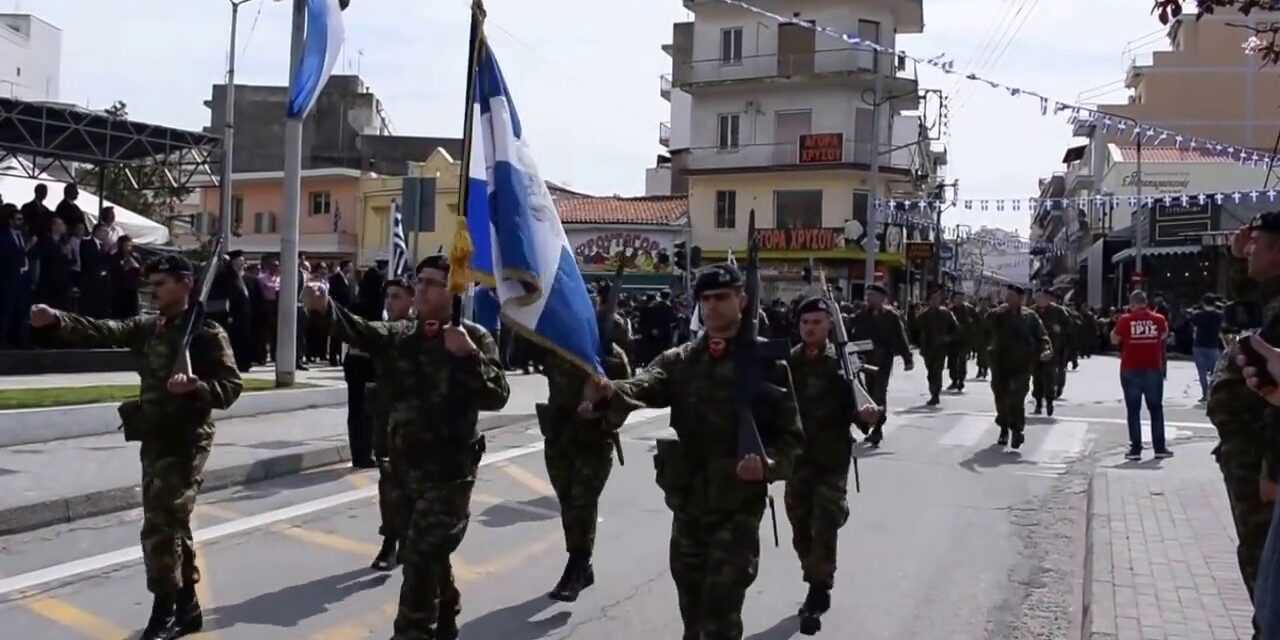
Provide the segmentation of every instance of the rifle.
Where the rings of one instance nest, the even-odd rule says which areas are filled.
[[[753,412],[753,404],[762,382],[761,371],[761,360],[784,359],[790,354],[784,343],[770,342],[763,344],[758,343],[758,318],[760,311],[759,245],[755,235],[755,210],[749,211],[747,267],[744,276],[747,302],[736,338],[738,344],[733,351],[739,383],[735,389],[735,411],[738,423],[738,460],[754,453],[763,461],[768,460]],[[767,498],[773,524],[775,546],[779,545],[776,514],[773,496],[767,493]]]
[[[852,387],[856,409],[868,404],[876,405],[863,383],[860,376],[862,371],[878,371],[877,367],[864,364],[858,354],[863,351],[869,351],[872,347],[870,341],[850,342],[842,319],[839,313],[839,307],[825,277],[825,270],[818,273],[821,292],[833,314],[833,327],[837,357],[844,377]],[[852,457],[856,492],[860,492],[860,477],[857,456]]]
[[[181,373],[192,376],[192,368],[189,349],[195,333],[204,322],[207,301],[218,269],[222,262],[221,257],[225,238],[221,235],[217,235],[210,256],[200,281],[200,290],[195,300],[189,305],[184,317],[182,338],[172,370],[174,374]]]
[[[601,306],[602,316],[599,321],[602,368],[604,360],[612,356],[612,350],[613,344],[612,333],[622,287],[625,265],[620,259],[606,299]],[[625,456],[618,431],[611,431],[611,440],[618,457],[620,466],[625,466]]]

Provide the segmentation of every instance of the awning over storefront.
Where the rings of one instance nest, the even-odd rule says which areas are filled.
[[[1189,245],[1161,246],[1143,248],[1143,257],[1171,255],[1190,254],[1201,252],[1202,244],[1193,244]],[[1134,248],[1131,247],[1115,254],[1112,259],[1112,264],[1117,264],[1123,262],[1132,260],[1136,252]]]

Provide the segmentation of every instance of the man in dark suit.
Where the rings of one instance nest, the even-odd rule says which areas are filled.
[[[41,183],[35,186],[33,200],[23,205],[21,211],[26,227],[26,235],[31,236],[40,236],[47,235],[50,230],[50,224],[53,214],[44,203],[49,190],[45,184]]]
[[[328,278],[330,299],[340,304],[345,308],[351,308],[355,295],[354,284],[354,266],[350,260],[343,260],[336,271]],[[330,336],[328,346],[328,358],[331,365],[336,367],[340,363],[342,343],[334,332]]]
[[[246,264],[243,277],[248,295],[248,310],[250,315],[249,328],[249,338],[251,342],[247,351],[250,364],[266,365],[265,347],[267,340],[264,327],[266,313],[264,309],[265,304],[262,284],[259,278],[260,273],[258,264]]]
[[[20,328],[26,309],[19,309],[19,301],[27,297],[23,293],[29,293],[30,285],[26,243],[23,234],[23,216],[13,204],[0,205],[0,346],[19,346]]]
[[[110,248],[107,242],[108,226],[99,222],[94,228],[91,237],[82,241],[80,245],[81,275],[79,286],[81,292],[80,305],[81,314],[94,319],[103,319],[110,318],[112,293]]]
[[[240,250],[231,250],[226,253],[228,261],[226,268],[228,276],[228,316],[230,328],[229,336],[237,367],[242,372],[250,371],[254,354],[253,331],[252,297],[249,278],[245,272],[244,252]],[[255,277],[252,285],[258,284]]]
[[[85,224],[85,214],[75,202],[78,197],[78,187],[73,183],[64,186],[64,200],[58,204],[55,215],[64,222],[69,233],[75,233],[78,225],[82,230]]]

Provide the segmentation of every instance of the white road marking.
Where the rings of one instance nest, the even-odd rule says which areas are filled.
[[[975,416],[962,416],[956,425],[943,435],[938,441],[940,445],[949,446],[971,447],[977,444],[988,430],[996,428],[990,420]]]
[[[940,411],[936,413],[905,413],[890,411],[890,418],[908,419],[926,417],[959,416],[978,416],[990,418],[995,418],[995,412],[951,411]],[[1086,422],[1112,424],[1127,425],[1127,418],[1088,417],[1056,415],[1051,419],[1064,422]],[[1166,427],[1178,427],[1192,429],[1205,429],[1216,430],[1215,426],[1208,422],[1165,421]]]
[[[367,500],[377,495],[377,486],[371,486],[345,492],[299,504],[242,518],[195,531],[193,535],[196,543],[205,543],[227,536],[262,527],[361,500]],[[140,548],[135,546],[77,560],[6,578],[0,580],[0,597],[29,590],[38,586],[117,565],[136,561],[141,558]],[[485,455],[480,464],[484,466],[495,464],[542,450],[545,446],[542,441]]]
[[[1088,430],[1088,424],[1084,422],[1072,421],[1063,421],[1052,425],[1047,432],[1040,438],[1040,442],[1024,460],[1038,464],[1049,465],[1063,465],[1067,462],[1076,458],[1083,451]]]

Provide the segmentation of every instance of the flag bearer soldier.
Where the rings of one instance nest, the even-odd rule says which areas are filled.
[[[1065,383],[1066,352],[1067,342],[1073,334],[1071,321],[1065,309],[1056,303],[1054,293],[1047,289],[1041,289],[1036,294],[1037,302],[1035,310],[1049,336],[1052,346],[1052,358],[1038,366],[1036,374],[1033,379],[1033,395],[1036,400],[1035,414],[1039,415],[1044,409],[1050,417],[1054,412],[1054,400],[1062,394],[1061,385]]]
[[[1008,285],[1005,303],[989,314],[991,337],[989,356],[991,367],[991,384],[996,406],[996,422],[1000,429],[998,445],[1008,444],[1014,449],[1018,449],[1024,441],[1025,415],[1025,401],[1032,376],[1041,364],[1052,358],[1052,346],[1039,316],[1023,306],[1025,289],[1016,285]]]
[[[872,447],[878,447],[883,437],[883,429],[887,415],[887,390],[892,372],[895,355],[903,359],[905,371],[912,371],[915,366],[903,319],[894,308],[886,304],[888,292],[882,285],[873,283],[867,287],[867,306],[853,316],[849,324],[850,340],[871,340],[873,349],[865,355],[865,364],[876,367],[876,371],[864,371],[864,377],[868,392],[872,399],[882,410],[876,424],[859,426],[865,430],[870,427],[867,443]]]
[[[741,372],[735,371],[734,344],[747,301],[742,274],[734,266],[719,264],[706,268],[697,278],[693,292],[701,307],[705,330],[691,342],[666,351],[631,380],[621,381],[591,380],[582,411],[604,400],[612,424],[620,424],[628,412],[643,407],[670,407],[678,440],[660,440],[655,458],[658,483],[674,516],[670,544],[670,569],[677,588],[685,640],[738,640],[743,636],[742,609],[747,589],[756,579],[759,561],[759,528],[765,508],[768,482],[788,479],[804,439],[790,387],[790,377],[785,360],[764,363],[764,375],[752,409],[766,453],[765,459],[755,454],[738,455],[739,426],[736,401]]]
[[[960,327],[954,314],[942,305],[943,292],[936,288],[929,296],[929,307],[920,316],[918,320],[921,327],[920,344],[921,354],[925,361],[930,398],[926,404],[933,407],[940,403],[939,397],[942,387],[942,376],[948,352],[960,339]]]
[[[793,546],[799,557],[804,580],[810,587],[801,610],[801,632],[809,636],[821,629],[820,616],[830,608],[830,592],[834,585],[838,532],[848,519],[847,489],[853,442],[850,427],[854,422],[864,428],[875,425],[880,417],[876,405],[857,406],[850,381],[843,376],[835,345],[827,341],[834,311],[825,299],[815,297],[805,301],[798,308],[801,343],[792,350],[789,361],[805,437],[805,446],[786,485],[785,506],[793,531]]]
[[[563,574],[548,596],[552,599],[565,602],[575,602],[581,590],[594,584],[592,561],[598,515],[599,499],[612,470],[614,447],[609,435],[622,425],[608,424],[603,416],[581,417],[577,412],[588,376],[584,368],[551,350],[543,348],[542,373],[548,378],[549,396],[547,403],[536,405],[540,427],[546,440],[544,452],[549,477],[561,509],[561,518],[569,557]],[[630,378],[631,372],[626,353],[618,339],[626,330],[615,318],[609,356],[602,361],[608,378],[618,380]],[[601,313],[601,301],[608,296],[608,285],[602,283],[593,294],[597,314]]]
[[[33,327],[55,327],[60,336],[81,345],[101,348],[126,347],[140,356],[140,397],[119,407],[126,440],[141,442],[143,520],[141,538],[148,590],[154,594],[154,604],[141,640],[166,640],[201,630],[203,619],[195,588],[200,579],[189,521],[214,439],[213,409],[228,409],[239,396],[243,386],[226,331],[212,321],[205,321],[192,338],[189,350],[190,374],[174,372],[184,335],[184,321],[193,284],[192,264],[178,256],[166,256],[149,263],[144,272],[160,315],[135,317],[124,320],[93,320],[37,304],[30,309]]]
[[[379,322],[365,320],[327,299],[322,287],[309,288],[307,302],[314,310],[331,312],[339,339],[383,361],[386,375],[379,380],[388,401],[388,454],[405,497],[400,510],[404,538],[398,552],[404,574],[393,640],[451,640],[458,637],[457,617],[461,609],[459,592],[455,584],[450,557],[462,541],[470,516],[469,504],[485,442],[477,429],[478,411],[499,411],[508,401],[509,390],[493,338],[479,325],[464,321],[461,326],[449,325],[452,297],[446,289],[449,263],[445,255],[432,255],[419,262],[415,287],[415,321]]]
[[[404,535],[404,524],[401,520],[401,506],[404,500],[402,484],[397,476],[397,469],[391,462],[388,449],[389,442],[388,426],[391,401],[386,392],[390,385],[375,382],[393,374],[388,369],[386,359],[372,359],[375,383],[367,388],[370,400],[367,413],[372,433],[372,444],[374,455],[379,467],[378,493],[381,522],[379,533],[383,538],[382,545],[372,565],[373,569],[380,571],[391,571],[398,565],[397,548]],[[394,277],[384,283],[384,307],[388,321],[398,322],[410,319],[414,301],[413,287],[402,278]]]
[[[963,391],[966,377],[968,360],[973,349],[977,320],[975,308],[965,300],[963,292],[957,291],[952,294],[952,302],[950,309],[956,319],[959,326],[959,331],[957,337],[952,344],[947,356],[950,381],[949,391]]]

